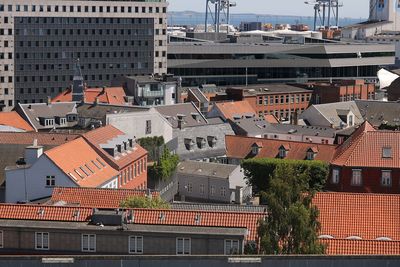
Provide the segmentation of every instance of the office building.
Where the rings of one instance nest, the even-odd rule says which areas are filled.
[[[46,96],[55,96],[72,84],[74,72],[74,63],[76,59],[80,59],[84,81],[91,87],[109,86],[112,80],[119,76],[161,74],[166,73],[166,14],[167,4],[165,0],[152,0],[83,1],[50,0],[45,2],[37,0],[30,1],[24,0],[3,0],[0,5],[0,20],[2,24],[0,31],[0,98],[7,110],[12,108],[16,102],[45,102]]]

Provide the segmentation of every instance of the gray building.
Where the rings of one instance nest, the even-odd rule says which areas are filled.
[[[118,76],[161,74],[166,73],[166,18],[167,2],[163,0],[150,0],[84,1],[50,0],[45,2],[37,0],[5,0],[0,3],[1,28],[0,55],[1,74],[0,79],[0,101],[10,110],[14,105],[14,101],[25,103],[30,102],[44,102],[47,96],[54,96],[69,86],[72,80],[74,59],[80,59],[84,80],[92,87],[109,86],[112,80]]]
[[[180,163],[177,168],[176,174],[178,182],[178,194],[186,201],[212,202],[217,203],[232,203],[243,204],[252,197],[252,188],[246,184],[244,173],[238,165],[233,165],[192,161],[185,161]]]
[[[206,83],[213,83],[221,86],[254,83],[302,82],[315,80],[346,79],[355,77],[366,78],[375,78],[380,66],[394,64],[395,58],[395,49],[393,45],[373,44],[345,44],[341,43],[311,44],[253,43],[255,44],[241,43],[168,43],[168,72],[181,77],[183,86],[196,86]]]
[[[249,31],[261,31],[262,29],[262,22],[241,22],[239,27],[240,31],[244,32]]]

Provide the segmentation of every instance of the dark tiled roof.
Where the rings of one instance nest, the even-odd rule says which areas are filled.
[[[214,163],[205,162],[197,161],[184,161],[180,162],[177,168],[177,173],[183,175],[189,175],[193,174],[203,176],[218,178],[228,179],[232,172],[239,166],[233,165]]]
[[[370,122],[373,126],[378,127],[382,124],[386,124],[394,126],[400,126],[400,103],[396,102],[373,101],[369,100],[356,100],[355,102],[359,110],[362,117],[366,120]]]
[[[161,106],[156,106],[155,109],[164,117],[169,121],[173,128],[178,128],[178,120],[177,115],[184,115],[183,122],[184,120],[183,127],[184,128],[205,125],[209,123],[207,121],[201,113],[196,107],[193,103],[184,103],[182,104],[169,105]]]

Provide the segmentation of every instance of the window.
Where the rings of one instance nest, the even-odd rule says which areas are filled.
[[[225,197],[226,195],[226,187],[221,187],[220,192],[221,196]]]
[[[252,148],[252,154],[254,155],[258,155],[260,148],[256,145],[255,144]]]
[[[55,176],[53,175],[48,175],[50,176],[46,176],[46,185],[47,187],[51,187],[55,186]]]
[[[338,169],[333,169],[332,172],[332,184],[338,184],[340,180],[340,170]]]
[[[392,185],[391,172],[390,170],[383,170],[382,173],[381,181],[381,185],[385,187],[390,187]]]
[[[177,238],[176,241],[176,254],[179,255],[190,255],[191,253],[191,239],[189,238]]]
[[[185,187],[187,191],[188,192],[192,192],[193,190],[193,184],[192,183],[188,183]]]
[[[96,250],[96,235],[94,234],[82,234],[82,251],[85,252],[95,252]]]
[[[317,154],[313,151],[311,150],[307,152],[307,160],[314,160],[316,155]]]
[[[362,171],[359,169],[354,169],[353,168],[352,173],[351,185],[358,186],[362,185]]]
[[[48,250],[49,248],[49,233],[47,232],[36,232],[35,235],[35,249],[38,250]]]
[[[145,134],[151,134],[151,130],[152,132],[151,127],[151,120],[146,120],[146,130]]]
[[[143,252],[143,237],[141,236],[129,236],[129,253],[136,254],[142,254]]]
[[[214,195],[215,193],[215,186],[211,186],[210,189],[210,195]]]
[[[200,184],[200,195],[204,195],[205,191],[205,185],[204,184]]]
[[[0,248],[3,248],[4,247],[3,238],[3,231],[0,231]]]
[[[391,147],[384,147],[382,150],[382,157],[385,158],[392,158],[392,151]]]
[[[239,249],[239,240],[225,240],[224,253],[226,255],[239,254],[240,250]]]
[[[279,157],[283,159],[284,158],[287,156],[287,150],[283,147],[282,146],[279,150]]]

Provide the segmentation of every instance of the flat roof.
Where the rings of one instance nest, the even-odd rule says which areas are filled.
[[[253,84],[255,85],[228,87],[227,90],[231,89],[238,90],[243,90],[245,96],[260,95],[266,95],[282,93],[312,93],[312,90],[303,88],[297,86],[286,84]]]

